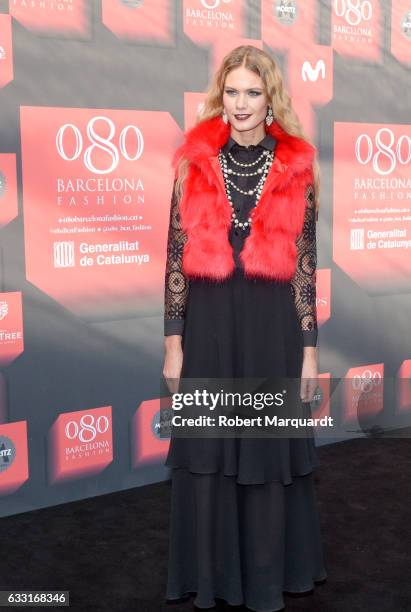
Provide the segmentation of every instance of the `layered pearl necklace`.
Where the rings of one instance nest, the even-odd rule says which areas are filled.
[[[224,179],[227,195],[232,211],[232,222],[235,228],[240,228],[245,231],[252,223],[251,215],[245,222],[240,222],[235,212],[231,192],[232,186],[236,191],[245,195],[252,195],[256,194],[255,208],[258,204],[263,189],[264,183],[272,164],[274,155],[272,151],[264,150],[260,156],[254,162],[248,163],[244,163],[237,161],[229,151],[228,156],[234,164],[243,168],[252,168],[262,161],[261,166],[254,171],[240,173],[228,167],[227,158],[221,151],[218,156]],[[243,190],[231,180],[230,176],[237,176],[241,177],[252,176],[261,176],[254,189]]]

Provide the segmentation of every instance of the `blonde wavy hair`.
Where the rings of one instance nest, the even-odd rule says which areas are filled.
[[[305,133],[301,123],[291,103],[291,98],[285,88],[282,75],[278,65],[269,54],[251,45],[243,45],[235,48],[225,56],[220,67],[215,74],[210,83],[201,113],[197,115],[195,125],[223,114],[223,94],[226,78],[229,72],[240,67],[244,67],[260,76],[263,82],[267,99],[273,110],[274,118],[283,129],[289,134],[301,138],[309,143],[313,144]],[[178,198],[182,196],[184,181],[188,173],[189,161],[184,158],[178,163],[175,190]],[[314,181],[316,215],[318,219],[319,202],[320,169],[316,154],[312,165]]]

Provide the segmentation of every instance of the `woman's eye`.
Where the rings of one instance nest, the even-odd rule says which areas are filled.
[[[249,93],[254,95],[257,96],[261,95],[261,92],[257,91],[250,91]],[[231,90],[226,90],[226,93],[230,95],[237,92],[234,92],[236,91]]]

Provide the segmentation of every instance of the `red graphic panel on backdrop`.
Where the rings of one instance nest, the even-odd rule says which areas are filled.
[[[317,321],[318,327],[330,319],[331,311],[331,269],[317,269],[316,276],[316,301]]]
[[[302,46],[306,49],[309,47],[310,43],[314,43],[315,39],[317,8],[315,0],[272,0],[262,0],[261,7],[262,40],[273,49],[285,50]]]
[[[213,44],[219,37],[224,36],[229,39],[236,39],[245,35],[245,16],[246,2],[243,0],[183,0],[183,21],[184,33],[194,42],[200,44]]]
[[[8,292],[4,293],[0,293],[0,366],[4,367],[16,359],[24,350],[23,322],[22,301],[22,297],[21,292]]]
[[[88,34],[89,26],[89,7],[86,0],[71,0],[68,2],[65,0],[44,0],[41,2],[33,2],[25,0],[9,0],[9,11],[11,15],[25,27],[28,29],[40,32],[57,32],[62,34],[84,36]]]
[[[21,122],[26,270],[28,280],[72,311],[87,318],[103,318],[121,316],[148,316],[161,313],[162,309],[165,257],[173,172],[171,161],[175,147],[181,138],[181,131],[168,113],[143,111],[21,107]],[[40,141],[42,145],[42,155],[37,154]]]
[[[172,412],[171,405],[171,398],[161,398],[142,402],[137,409],[132,419],[131,430],[132,466],[135,468],[145,463],[154,462],[165,460],[169,446],[170,439],[160,436],[160,415],[162,410],[162,417],[161,422],[164,423],[167,417],[168,409]]]
[[[15,154],[0,154],[0,227],[4,226],[16,217],[18,213],[17,192],[16,169],[16,158]]]
[[[331,43],[334,49],[341,55],[358,59],[371,60],[377,61],[381,59],[382,25],[381,22],[381,12],[379,0],[347,0],[333,0],[332,4]]]
[[[14,492],[23,485],[29,477],[28,462],[27,433],[27,421],[20,421],[0,425],[0,495],[10,494]]]
[[[343,398],[341,420],[342,423],[352,422],[358,420],[359,424],[363,426],[368,423],[383,410],[383,393],[384,363],[365,365],[349,369],[343,381]]]
[[[13,80],[13,58],[12,39],[11,16],[0,14],[0,87],[4,87]]]
[[[49,453],[48,457],[50,484],[61,481],[89,476],[99,473],[109,465],[113,459],[112,420],[112,406],[106,406],[97,408],[60,414],[50,429],[48,436]]]
[[[391,52],[400,62],[411,63],[411,5],[409,0],[392,0],[391,29]]]
[[[400,412],[411,412],[411,358],[403,362],[398,372],[397,383],[397,410]]]
[[[293,98],[295,108],[302,122],[306,127],[307,134],[313,139],[315,135],[315,118],[312,106],[313,102],[323,103],[332,96],[332,55],[329,49],[315,44],[317,12],[317,3],[313,0],[263,0],[262,7],[262,38],[267,45],[276,50],[289,51],[288,60],[289,90]]]
[[[294,106],[305,128],[307,134],[313,139],[315,138],[316,124],[316,117],[314,113],[313,104],[324,105],[332,99],[333,91],[333,52],[331,46],[309,45],[295,44],[289,52],[288,59],[289,90],[292,97]]]
[[[324,105],[332,99],[333,93],[333,52],[330,46],[317,45],[303,46],[299,45],[291,50],[288,57],[288,70],[291,95],[313,103]]]
[[[160,43],[172,43],[174,34],[172,27],[174,23],[173,4],[171,0],[158,0],[154,3],[141,0],[102,0],[102,18],[103,24],[117,36],[121,38],[138,39],[146,39]]]
[[[411,208],[410,201],[411,125],[394,125],[342,123],[336,122],[334,130],[334,202],[333,225],[333,254],[335,262],[354,280],[370,294],[380,294],[410,291],[409,279],[411,274]]]

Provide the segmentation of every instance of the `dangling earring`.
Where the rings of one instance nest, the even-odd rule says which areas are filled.
[[[271,126],[272,123],[274,118],[272,108],[271,106],[268,106],[268,111],[265,120],[267,126]]]
[[[228,117],[224,109],[222,116],[222,118],[225,124],[229,123],[228,122]]]

